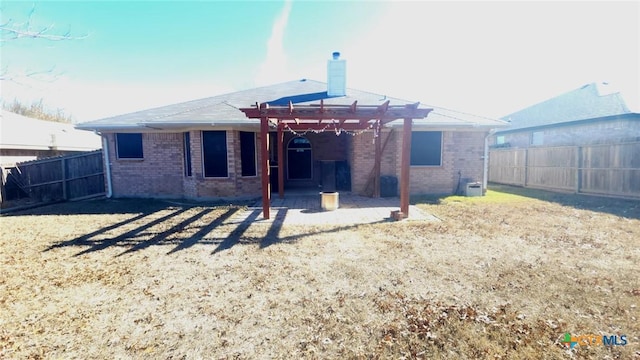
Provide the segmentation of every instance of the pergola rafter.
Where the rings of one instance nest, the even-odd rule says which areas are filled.
[[[263,213],[265,219],[269,219],[269,209],[270,205],[268,140],[269,124],[277,129],[278,153],[278,174],[279,196],[284,197],[283,140],[283,131],[288,130],[295,132],[300,131],[314,131],[318,132],[327,131],[364,131],[370,129],[379,134],[381,127],[390,122],[404,118],[401,174],[400,183],[401,210],[405,216],[408,215],[409,198],[409,163],[412,120],[425,118],[432,109],[419,108],[419,103],[403,105],[391,105],[389,100],[380,105],[360,105],[355,101],[349,105],[326,105],[322,99],[319,104],[303,105],[295,105],[291,102],[284,106],[271,106],[266,103],[257,104],[253,107],[240,109],[248,118],[261,119],[261,154]],[[381,155],[380,136],[375,136],[375,164],[374,179],[379,178]],[[379,183],[374,188],[374,196],[379,196]]]

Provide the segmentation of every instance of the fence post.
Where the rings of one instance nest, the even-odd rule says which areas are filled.
[[[63,200],[68,200],[67,190],[66,171],[66,160],[65,158],[61,158],[62,176],[62,182],[61,180],[62,188],[62,192]]]
[[[576,167],[575,176],[576,176],[575,183],[575,192],[576,194],[580,193],[581,187],[581,180],[582,170],[581,166],[582,160],[582,151],[583,147],[581,146],[577,146],[576,149]]]
[[[524,174],[523,187],[526,187],[528,182],[528,175],[529,161],[529,157],[528,148],[525,148],[524,151]]]

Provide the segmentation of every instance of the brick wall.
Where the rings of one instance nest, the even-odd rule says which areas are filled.
[[[260,155],[258,150],[258,157],[257,176],[245,177],[241,176],[240,149],[239,131],[227,131],[228,167],[229,176],[225,178],[205,178],[203,172],[201,131],[190,131],[190,139],[192,176],[188,177],[184,175],[183,133],[143,133],[142,138],[144,159],[116,159],[116,151],[115,134],[105,134],[108,140],[111,164],[113,192],[115,197],[158,197],[212,199],[224,197],[257,196],[261,194],[260,176],[261,172],[259,164]],[[256,138],[256,148],[259,148],[260,134]]]
[[[260,138],[260,134],[256,133],[257,163],[257,176],[241,177],[240,146],[240,136],[238,131],[227,131],[228,167],[228,178],[205,178],[203,174],[202,145],[201,131],[190,131],[190,139],[192,176],[185,177],[184,169],[183,133],[143,133],[144,160],[121,160],[116,158],[114,134],[107,134],[112,170],[112,179],[114,196],[195,198],[204,199],[261,195]],[[412,194],[435,193],[451,193],[456,190],[459,170],[463,179],[482,181],[485,132],[444,131],[442,165],[430,167],[411,166],[410,188]],[[336,136],[332,131],[320,134],[306,134],[312,145],[314,163],[323,160],[348,160],[351,169],[352,191],[363,195],[374,165],[375,147],[373,140],[373,131],[354,136],[343,134]],[[381,134],[382,143],[389,139],[381,161],[381,175],[400,177],[402,137],[402,129],[384,129]],[[314,179],[306,185],[319,184],[320,174],[315,168]],[[286,132],[284,146],[296,135]]]
[[[482,181],[483,172],[484,138],[487,133],[480,131],[443,131],[443,143],[442,162],[441,166],[412,166],[410,170],[410,194],[431,194],[452,193],[456,191],[458,183],[458,170],[463,181]],[[353,151],[351,155],[352,173],[352,192],[360,194],[366,194],[365,189],[374,165],[375,147],[373,143],[373,132],[367,132],[353,138]],[[381,164],[381,176],[391,175],[396,177],[400,182],[402,143],[402,129],[395,129],[391,134],[387,147],[383,154]],[[390,131],[386,129],[382,133],[383,144]]]
[[[111,174],[114,197],[183,197],[183,168],[182,133],[142,133],[143,154],[144,159],[118,159],[116,155],[116,145],[115,134],[106,134],[109,144],[109,154],[111,165]]]
[[[227,131],[227,155],[228,177],[224,178],[218,178],[204,177],[202,153],[202,142],[201,131],[191,131],[191,143],[192,175],[191,179],[186,180],[189,184],[186,188],[188,197],[204,199],[226,197],[242,197],[259,196],[261,193],[261,187],[260,178],[261,174],[260,161],[260,134],[258,133],[256,137],[257,164],[257,176],[249,177],[245,177],[241,176],[240,139],[239,131]]]

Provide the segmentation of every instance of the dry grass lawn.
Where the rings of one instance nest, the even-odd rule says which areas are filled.
[[[414,199],[418,206],[440,218],[441,222],[386,222],[356,226],[220,225],[240,208],[236,206],[208,206],[147,200],[98,200],[60,204],[0,217],[0,358],[134,358],[196,359],[205,358],[315,358],[576,359],[640,359],[640,202],[571,196],[501,187],[480,198]],[[569,351],[561,342],[564,334],[626,335],[627,346],[577,346]]]

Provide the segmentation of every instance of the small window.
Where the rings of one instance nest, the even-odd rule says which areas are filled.
[[[190,138],[190,133],[185,131],[183,139],[184,147],[184,166],[185,176],[190,177],[188,176],[192,176],[191,159]]]
[[[117,153],[117,157],[120,159],[143,159],[142,133],[116,133]]]
[[[411,145],[411,151],[410,164],[413,166],[440,166],[442,157],[442,131],[417,131],[412,132]]]
[[[227,153],[226,131],[202,131],[203,157],[204,177],[228,177]]]
[[[505,137],[504,135],[500,135],[496,137],[496,145],[501,145],[505,143]]]
[[[256,140],[255,133],[251,132],[240,132],[241,160],[241,176],[257,176],[256,167]]]
[[[544,133],[541,131],[537,132],[533,132],[531,138],[531,145],[543,145],[543,143]]]

